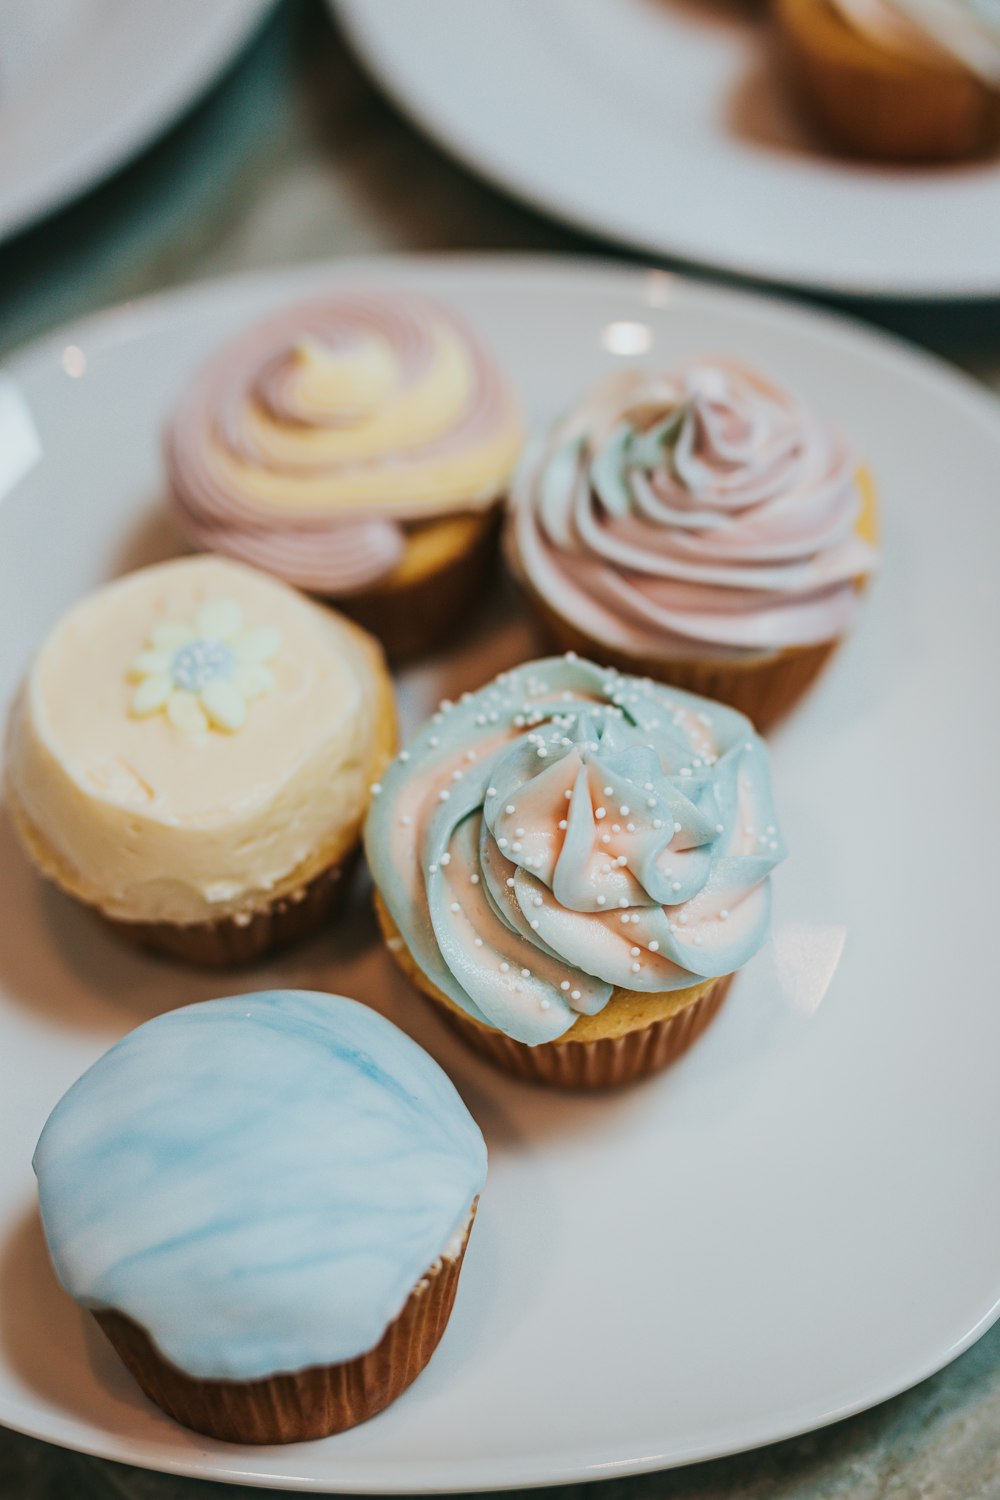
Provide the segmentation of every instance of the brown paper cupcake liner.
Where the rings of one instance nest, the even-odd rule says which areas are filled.
[[[975,156],[989,147],[1000,133],[1000,97],[965,68],[929,65],[895,57],[850,31],[826,0],[775,0],[774,11],[786,67],[802,107],[837,147],[857,155],[897,161],[947,161]]]
[[[184,1373],[161,1355],[143,1328],[115,1310],[93,1314],[120,1358],[145,1394],[172,1418],[188,1428],[223,1441],[247,1444],[279,1444],[319,1439],[361,1424],[393,1402],[420,1374],[439,1343],[452,1311],[472,1219],[457,1257],[438,1261],[414,1289],[402,1310],[374,1349],[353,1360],[247,1382],[197,1379]]]
[[[729,704],[748,716],[761,731],[773,727],[805,693],[838,647],[838,640],[812,646],[788,648],[779,652],[742,661],[713,661],[690,658],[644,658],[607,648],[561,618],[531,592],[529,596],[544,634],[557,651],[574,650],[580,655],[630,675],[643,676]]]
[[[221,969],[238,967],[259,960],[263,955],[299,941],[321,930],[346,897],[358,852],[357,847],[341,860],[319,873],[308,882],[261,909],[201,923],[138,922],[116,919],[98,912],[102,924],[113,933],[141,947],[196,966]]]
[[[677,1059],[700,1037],[720,1009],[733,976],[728,974],[715,982],[694,1001],[673,1015],[620,1035],[575,1043],[571,1038],[530,1047],[502,1033],[479,1024],[427,997],[436,1010],[470,1047],[508,1073],[524,1081],[567,1090],[589,1091],[620,1087],[661,1070]]]
[[[424,655],[449,638],[460,621],[480,600],[496,560],[501,511],[498,507],[470,544],[438,568],[411,583],[371,589],[356,596],[328,601],[378,638],[394,665]]]

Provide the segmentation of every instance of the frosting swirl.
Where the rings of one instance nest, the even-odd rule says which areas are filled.
[[[568,621],[585,622],[588,635],[631,654],[643,656],[764,652],[832,640],[845,630],[858,603],[858,580],[874,568],[875,550],[857,531],[864,504],[851,455],[843,441],[793,396],[740,366],[716,363],[694,366],[677,375],[628,370],[601,383],[527,456],[515,488],[508,538],[516,565],[542,600]]]
[[[453,314],[424,298],[372,294],[316,300],[281,311],[224,347],[202,368],[173,416],[165,440],[172,506],[184,531],[195,544],[265,568],[301,587],[345,595],[379,582],[401,561],[405,543],[404,524],[488,507],[502,493],[520,448],[520,426],[514,399],[503,377],[468,329]]]
[[[965,69],[989,87],[1000,90],[1000,0],[832,0],[836,10],[852,29],[897,56],[916,61],[949,61]]]
[[[411,954],[429,980],[469,1015],[532,1046],[568,1032],[579,1015],[602,1011],[616,989],[646,993],[672,992],[735,971],[762,945],[769,925],[769,873],[785,853],[772,805],[766,749],[746,718],[723,705],[576,659],[573,655],[526,664],[454,704],[446,702],[390,767],[369,812],[365,835],[368,858],[378,889]]]

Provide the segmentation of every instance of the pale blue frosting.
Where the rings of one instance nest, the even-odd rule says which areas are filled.
[[[34,1158],[45,1235],[59,1279],[75,1300],[90,1308],[119,1310],[144,1327],[164,1355],[185,1372],[201,1378],[248,1379],[351,1359],[373,1348],[423,1275],[445,1252],[454,1251],[486,1175],[486,1148],[480,1131],[444,1072],[418,1045],[378,1013],[348,998],[312,992],[276,991],[221,999],[168,1012],[131,1032],[86,1072],[56,1106],[41,1135]]]
[[[617,990],[662,994],[736,971],[758,950],[769,932],[769,873],[785,853],[773,805],[766,747],[745,716],[716,702],[579,660],[571,655],[524,664],[456,703],[446,702],[385,773],[368,816],[364,840],[374,879],[407,948],[432,984],[474,1018],[532,1046],[564,1036],[580,1015],[599,1013]]]

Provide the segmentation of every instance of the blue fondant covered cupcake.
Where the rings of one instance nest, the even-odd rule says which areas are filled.
[[[396,1398],[424,1367],[446,1327],[487,1162],[483,1137],[447,1077],[423,1050],[379,1014],[350,999],[311,992],[275,991],[193,1005],[165,1014],[130,1033],[84,1074],[57,1105],[43,1130],[34,1159],[45,1236],[59,1279],[75,1300],[90,1309],[143,1390],[177,1421],[219,1439],[270,1444],[321,1437],[364,1421]]]

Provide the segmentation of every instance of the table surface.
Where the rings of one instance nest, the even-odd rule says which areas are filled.
[[[418,135],[367,79],[317,0],[281,0],[280,8],[213,93],[153,149],[79,203],[0,249],[0,358],[30,338],[86,313],[158,289],[239,270],[337,256],[396,251],[471,250],[548,251],[610,256],[621,252],[543,219],[479,182]],[[751,1453],[661,1474],[550,1491],[595,1500],[790,1500],[794,1497],[946,1500],[1000,1498],[1000,1324],[939,1375],[879,1408],[817,1433]],[[220,1500],[226,1495],[252,1500],[274,1493],[171,1478],[73,1454],[0,1430],[0,1500]],[[1000,392],[1000,303],[922,306],[879,302],[838,303],[838,307],[914,340],[964,368]]]

